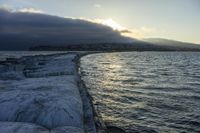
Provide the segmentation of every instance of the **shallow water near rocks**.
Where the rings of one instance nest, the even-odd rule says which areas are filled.
[[[104,121],[109,125],[117,126],[131,133],[136,132],[176,132],[200,132],[200,52],[126,52],[122,53],[109,53],[95,54],[86,56],[81,59],[81,72],[84,80],[94,100],[95,106],[97,106],[99,112],[102,116]]]

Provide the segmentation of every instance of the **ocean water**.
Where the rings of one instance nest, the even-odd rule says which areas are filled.
[[[81,66],[80,70],[84,80],[94,100],[94,103],[106,124],[121,127],[129,133],[139,132],[144,133],[152,133],[156,132],[167,133],[178,133],[182,132],[189,133],[200,133],[200,52],[125,52],[123,53],[107,53],[88,55],[81,59]]]

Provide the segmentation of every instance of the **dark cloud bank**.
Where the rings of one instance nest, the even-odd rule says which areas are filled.
[[[31,50],[121,50],[147,50],[149,51],[154,50],[158,51],[163,50],[174,50],[178,51],[182,50],[187,51],[200,51],[200,45],[195,45],[187,43],[177,42],[168,40],[158,39],[153,39],[141,41],[135,39],[122,36],[120,33],[129,32],[128,30],[120,31],[116,31],[111,28],[107,26],[80,19],[65,18],[54,16],[42,14],[29,13],[15,12],[11,12],[0,8],[0,50],[27,50],[33,48],[35,48]],[[44,47],[37,47],[42,46]]]
[[[127,42],[134,41],[130,38],[124,37],[120,35],[120,33],[107,26],[79,19],[64,18],[60,17],[42,14],[29,13],[15,12],[10,12],[6,10],[0,9],[0,49],[7,50],[24,50],[34,46],[41,45],[53,45],[53,46],[74,44],[95,43],[101,43],[108,42],[106,43],[116,42],[120,43],[121,42]]]

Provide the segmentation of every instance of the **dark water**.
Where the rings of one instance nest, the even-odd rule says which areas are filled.
[[[188,52],[130,52],[126,53],[110,53],[89,55],[82,58],[81,63],[81,71],[86,85],[90,88],[89,90],[94,99],[95,104],[99,107],[99,111],[106,123],[110,125],[115,125],[120,127],[131,133],[136,132],[148,133],[151,132],[168,132],[172,133],[187,132],[187,133],[200,132],[200,53]]]

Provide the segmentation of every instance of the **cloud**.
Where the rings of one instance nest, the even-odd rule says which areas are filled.
[[[45,13],[43,11],[38,9],[32,8],[24,8],[17,10],[20,12],[35,13]]]
[[[112,18],[106,19],[101,19],[95,18],[97,19],[93,19],[79,18],[85,20],[86,20],[91,22],[100,24],[111,27],[112,29],[122,33],[126,31],[127,33],[127,31],[130,32],[132,31],[127,30],[129,29],[122,26],[118,23],[113,20]]]
[[[18,8],[14,9],[13,6],[14,5],[5,4],[1,4],[0,7],[1,10],[6,10],[12,12],[20,12],[35,13],[44,13],[42,10],[31,7],[22,8]]]
[[[156,32],[157,30],[155,28],[151,28],[149,27],[143,26],[139,28],[134,28],[130,29],[123,26],[118,23],[111,18],[107,19],[91,19],[81,18],[81,19],[96,23],[106,25],[104,26],[108,26],[110,27],[114,30],[120,32],[121,35],[133,38],[136,38],[141,39],[148,35]]]
[[[114,30],[118,32],[122,35],[123,35],[134,38],[134,36],[130,35],[127,34],[132,34],[132,31],[127,28],[124,27],[119,24],[112,19],[111,18],[107,19],[100,19],[98,18],[94,19],[90,19],[82,17],[78,18],[70,17],[66,16],[65,18],[78,19],[85,21],[86,21],[99,24],[103,25],[108,26]],[[137,36],[136,37],[137,39]]]
[[[145,38],[147,36],[152,34],[153,33],[157,32],[158,31],[154,28],[151,28],[143,26],[139,28],[134,28],[130,29],[127,31],[125,30],[121,32],[122,34],[123,35],[128,37],[132,37],[140,39]]]
[[[0,43],[1,41],[0,49],[10,49],[14,48],[21,49],[29,48],[30,46],[41,45],[55,45],[85,43],[113,42],[129,42],[133,39],[122,36],[120,32],[112,29],[111,27],[101,24],[81,19],[64,18],[62,17],[48,15],[40,13],[24,12],[11,12],[7,10],[0,9],[0,30],[1,28],[0,37]]]

